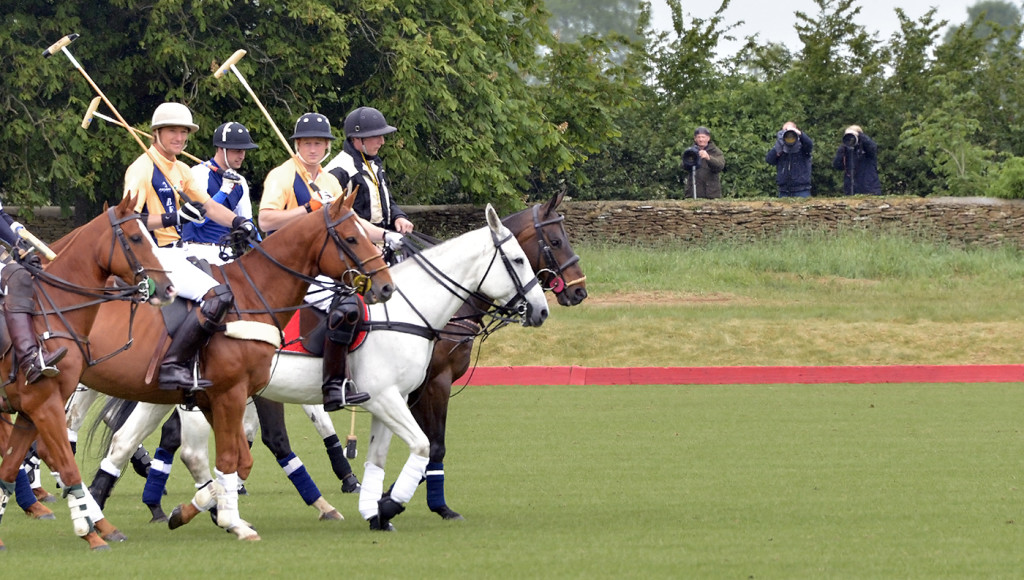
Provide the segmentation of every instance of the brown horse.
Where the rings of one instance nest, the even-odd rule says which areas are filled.
[[[462,516],[448,507],[445,499],[443,462],[446,452],[445,441],[446,419],[452,384],[466,373],[471,363],[474,336],[481,331],[482,316],[478,306],[468,302],[457,313],[441,333],[442,338],[436,342],[425,381],[409,398],[411,412],[430,441],[430,462],[427,467],[427,506],[445,519],[462,519]],[[579,259],[571,247],[563,225],[564,217],[556,212],[564,196],[562,191],[544,205],[539,204],[504,218],[502,222],[515,235],[544,286],[553,290],[562,306],[571,306],[581,303],[587,296],[585,276],[578,263]]]
[[[0,468],[0,516],[5,507],[23,458],[34,440],[39,437],[38,451],[49,466],[58,472],[67,492],[75,531],[95,549],[107,546],[96,532],[87,514],[88,502],[67,436],[63,405],[75,388],[91,356],[87,338],[101,305],[112,300],[130,301],[132,308],[144,300],[156,305],[165,304],[173,298],[174,290],[155,253],[155,246],[137,214],[132,211],[136,200],[127,197],[118,205],[69,234],[54,246],[65,248],[36,278],[36,301],[40,307],[35,320],[37,332],[45,327],[47,339],[68,347],[68,353],[59,364],[60,375],[45,378],[26,386],[23,374],[12,367],[12,357],[7,356],[0,363],[0,373],[9,381],[0,388],[0,411],[18,413]],[[133,284],[125,291],[106,289],[105,282],[113,274]]]
[[[387,301],[393,290],[390,274],[377,247],[370,242],[351,209],[354,194],[341,203],[332,203],[281,228],[248,253],[214,270],[213,277],[229,286],[235,298],[235,308],[227,315],[227,333],[216,333],[200,355],[200,368],[213,386],[196,395],[196,404],[205,412],[214,430],[217,471],[246,478],[253,463],[244,432],[243,417],[247,399],[270,381],[271,362],[285,325],[300,306],[314,277],[321,274],[357,286],[356,276],[371,280],[364,299],[370,303]],[[158,311],[139,312],[133,355],[121,353],[89,368],[80,379],[84,385],[118,398],[161,404],[181,403],[181,392],[159,390],[153,373],[166,347],[167,331]],[[201,490],[196,502],[210,506],[217,501],[219,523],[242,539],[260,539],[253,529],[237,517],[237,486],[213,485],[213,490]],[[123,307],[112,303],[101,308],[90,340],[96,352],[114,352],[118,347],[116,337],[125,335],[128,318]]]

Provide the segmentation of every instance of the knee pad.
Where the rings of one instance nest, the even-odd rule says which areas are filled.
[[[333,343],[346,345],[351,344],[356,334],[362,311],[361,305],[358,298],[354,295],[335,297],[328,314],[327,319],[327,338]]]
[[[234,306],[234,297],[227,285],[219,285],[213,289],[213,296],[204,300],[199,309],[207,320],[203,324],[204,328],[210,330],[209,326],[219,326],[228,312]]]

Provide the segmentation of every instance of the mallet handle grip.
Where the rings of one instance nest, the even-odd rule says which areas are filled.
[[[44,243],[22,226],[17,228],[16,232],[21,238],[25,240],[43,254],[48,260],[52,261],[57,255]]]
[[[48,58],[68,45],[80,36],[79,34],[73,33],[62,38],[46,49],[42,54],[43,58]]]

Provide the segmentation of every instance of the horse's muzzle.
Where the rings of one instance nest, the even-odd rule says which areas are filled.
[[[378,286],[380,287],[372,287],[369,291],[364,294],[364,299],[367,304],[383,303],[389,300],[393,295],[395,288],[393,284],[389,283]]]
[[[548,309],[546,305],[543,307],[535,310],[532,305],[528,304],[527,303],[525,316],[523,317],[522,322],[524,326],[533,327],[538,327],[542,325],[548,316]]]

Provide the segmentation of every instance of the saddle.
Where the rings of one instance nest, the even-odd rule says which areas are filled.
[[[311,354],[315,356],[323,356],[324,345],[327,335],[327,314],[315,308],[304,308],[299,311],[299,315],[294,317],[285,328],[285,345],[282,349],[291,352],[298,352]],[[359,320],[356,324],[357,331],[349,347],[350,352],[356,350],[364,341],[368,330],[369,310],[362,297],[357,295],[359,299]]]

